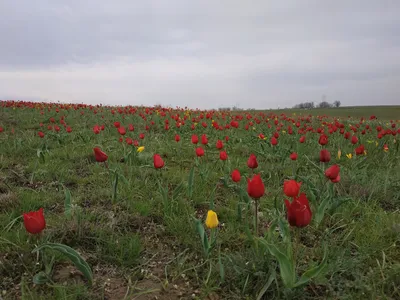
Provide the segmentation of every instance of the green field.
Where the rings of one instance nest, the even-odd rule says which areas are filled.
[[[0,272],[0,299],[314,299],[400,299],[400,153],[399,149],[400,107],[346,107],[335,109],[218,112],[206,112],[137,107],[120,108],[53,104],[37,104],[0,102]],[[301,228],[288,225],[283,184],[289,178],[302,182],[301,189],[307,196],[312,213],[311,224]],[[58,243],[72,247],[89,267],[93,277],[92,284],[82,269],[62,253],[49,249],[33,253],[34,248],[47,243]],[[39,234],[29,234],[25,228],[22,214],[43,208],[47,227]],[[265,186],[265,193],[258,201],[247,194],[247,179],[259,173]],[[324,175],[326,168],[336,164],[340,167],[340,181],[334,184]],[[207,212],[210,208],[218,214],[219,226],[209,230],[205,224]],[[107,164],[96,162],[93,147],[100,147],[108,156]],[[152,156],[158,153],[166,164],[161,169],[155,169]],[[320,151],[323,147],[331,153],[330,162],[320,163]],[[251,153],[257,155],[258,167],[253,170],[246,165]],[[328,136],[329,142],[322,147],[319,143],[318,127]],[[231,173],[235,168],[241,172],[241,182],[232,182]],[[127,143],[127,137],[138,141],[138,146],[144,146],[144,151],[138,152],[136,147]],[[127,129],[123,138],[113,124],[117,121]],[[355,156],[355,147],[365,145],[365,153]],[[204,157],[196,157],[195,150],[198,146],[205,150]],[[270,145],[271,137],[279,132],[278,145]],[[219,159],[221,150],[226,151],[228,158],[225,162]],[[209,144],[201,145],[201,134],[206,134]],[[190,143],[193,133],[200,139],[197,145]],[[205,239],[216,241],[208,248],[203,246]],[[299,155],[295,162],[288,157],[293,151]],[[217,139],[223,142],[223,149],[216,149]],[[95,135],[94,125],[105,126]],[[238,121],[238,129],[231,126],[232,119]],[[217,130],[211,125],[218,122],[222,130]],[[353,135],[359,139],[355,144],[350,143]],[[200,238],[199,227],[204,229],[204,238]],[[176,133],[181,137],[179,143],[174,140]],[[134,125],[134,131],[128,131],[128,124]],[[304,143],[298,142],[301,136],[307,137]],[[369,120],[370,115],[375,115],[377,120]],[[345,133],[340,134],[340,122]],[[348,131],[350,139],[343,138]],[[336,131],[328,133],[335,125]]]

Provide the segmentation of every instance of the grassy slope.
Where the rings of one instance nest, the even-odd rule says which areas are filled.
[[[310,161],[318,162],[318,135],[309,134],[305,144],[297,144],[298,136],[280,135],[278,148],[271,148],[267,140],[263,148],[257,134],[262,132],[269,137],[273,131],[262,124],[253,131],[238,130],[223,132],[198,126],[194,132],[187,128],[180,131],[182,141],[178,144],[173,140],[175,128],[165,134],[163,129],[152,129],[143,140],[146,150],[125,163],[120,162],[129,149],[117,142],[118,135],[112,124],[115,120],[136,125],[135,132],[126,134],[136,139],[139,132],[144,132],[144,123],[138,115],[128,116],[124,120],[119,116],[104,112],[105,120],[87,110],[83,116],[73,111],[66,112],[66,121],[73,129],[73,133],[47,133],[44,141],[36,136],[41,121],[47,126],[49,117],[60,118],[53,110],[42,115],[29,109],[0,109],[0,125],[7,130],[0,134],[0,228],[4,228],[24,212],[44,207],[48,225],[41,239],[67,244],[79,251],[93,268],[96,282],[89,288],[70,264],[60,258],[54,267],[52,286],[36,286],[32,284],[32,276],[44,269],[50,258],[50,253],[37,264],[37,256],[30,253],[37,241],[29,237],[19,219],[8,229],[1,231],[0,246],[0,290],[6,290],[5,299],[14,299],[22,295],[27,299],[110,299],[131,299],[141,293],[140,299],[169,299],[190,298],[193,294],[200,299],[253,299],[267,282],[271,270],[277,269],[273,257],[253,248],[246,237],[244,221],[237,218],[238,197],[233,190],[217,184],[222,176],[237,167],[245,178],[250,174],[245,162],[251,153],[256,153],[267,193],[261,200],[260,231],[264,233],[272,218],[271,213],[276,204],[283,217],[284,213],[282,186],[283,180],[292,176],[293,164],[287,157],[292,150],[298,151],[297,174],[307,178],[321,190],[325,188],[317,170]],[[299,275],[310,265],[321,261],[325,243],[328,247],[328,265],[321,276],[305,287],[289,291],[284,289],[279,279],[268,288],[264,299],[355,299],[400,298],[400,252],[398,244],[400,237],[400,176],[398,143],[386,137],[390,150],[387,154],[367,140],[376,140],[376,131],[361,138],[368,151],[366,158],[346,159],[344,154],[352,152],[353,147],[338,133],[331,136],[328,148],[332,153],[332,161],[341,164],[342,181],[335,187],[338,194],[349,199],[331,215],[326,217],[319,227],[312,225],[297,231],[295,252]],[[210,197],[214,198],[215,207],[222,225],[218,236],[226,275],[225,281],[221,283],[216,250],[212,255],[211,266],[203,259],[200,242],[193,224],[193,217],[203,218],[208,208]],[[191,133],[208,133],[210,146],[206,148],[206,154],[195,174],[193,197],[187,197],[187,180],[194,161],[194,151],[190,139]],[[383,121],[398,117],[399,108],[343,108],[326,111],[317,110],[309,112],[316,115],[327,114],[338,116],[367,116],[374,114]],[[92,152],[93,145],[100,145],[109,155],[109,165],[124,174],[127,182],[120,181],[117,204],[112,205],[110,177],[105,167],[94,162]],[[224,165],[218,158],[215,142],[227,134],[231,137],[226,146],[230,161]],[[75,207],[71,221],[64,216],[64,186],[70,190]],[[152,153],[161,153],[167,167],[158,173],[152,166]],[[44,163],[39,162],[36,152],[46,140],[49,150]],[[169,201],[164,202],[158,190],[158,182],[170,188]],[[106,130],[96,137],[91,131],[92,125],[106,123]],[[339,146],[344,153],[340,161],[335,154]],[[172,191],[183,182],[183,188],[174,195]],[[10,127],[15,128],[15,134],[10,133]]]

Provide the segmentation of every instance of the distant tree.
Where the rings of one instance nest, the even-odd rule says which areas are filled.
[[[335,101],[334,101],[333,105],[335,106],[333,107],[339,108],[341,106],[341,102],[337,100]]]
[[[323,101],[318,104],[318,108],[329,108],[333,106],[329,103],[330,102],[325,101]]]

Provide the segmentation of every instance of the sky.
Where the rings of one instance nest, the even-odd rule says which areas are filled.
[[[225,107],[255,108],[259,109],[291,107],[299,102],[341,101],[343,106],[366,105],[400,105],[400,1],[374,0],[326,0],[246,1],[240,0],[200,1],[174,0],[144,1],[72,0],[66,1],[44,0],[5,0],[0,2],[0,99],[15,99],[35,101],[123,105],[163,105],[207,109]]]

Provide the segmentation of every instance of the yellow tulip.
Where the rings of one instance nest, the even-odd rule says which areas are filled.
[[[375,144],[377,148],[378,145],[378,142],[376,140]]]
[[[338,159],[342,158],[341,157],[341,151],[339,148],[337,155]]]
[[[351,159],[352,158],[352,154],[350,153],[345,155],[348,157],[346,158]]]
[[[137,152],[140,153],[143,151],[144,151],[145,147],[143,146],[141,146],[137,148]]]
[[[207,217],[205,223],[206,227],[210,229],[215,228],[217,227],[219,223],[217,215],[213,210],[209,210],[207,213]]]

